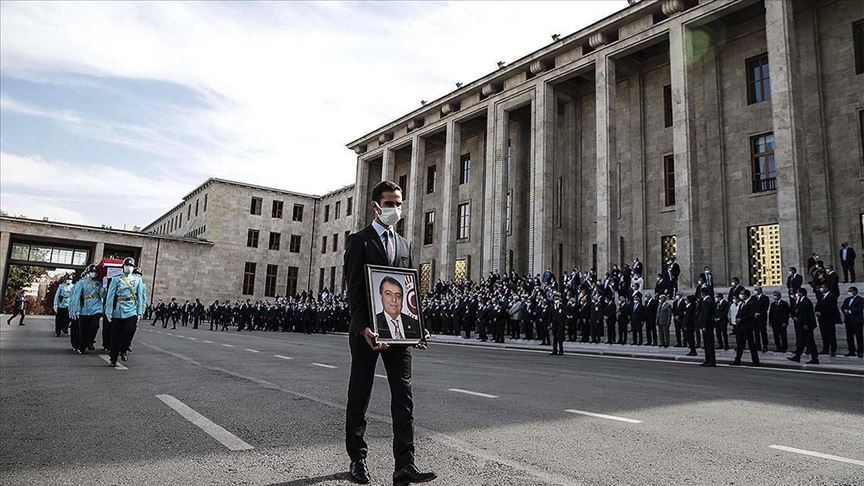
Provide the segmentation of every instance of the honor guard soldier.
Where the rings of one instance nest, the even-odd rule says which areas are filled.
[[[72,292],[74,288],[72,274],[68,274],[65,279],[64,283],[60,284],[56,291],[53,306],[55,314],[55,333],[58,338],[62,333],[68,333],[69,325],[69,305]]]
[[[126,351],[130,345],[138,320],[143,314],[146,303],[146,293],[141,279],[132,273],[135,266],[135,259],[126,257],[123,263],[123,274],[112,279],[106,295],[106,318],[112,325],[112,340],[110,350],[110,366],[116,366],[118,355],[124,363],[128,359]]]
[[[72,321],[71,344],[73,349],[82,355],[86,353],[87,348],[98,330],[99,320],[103,313],[103,284],[98,278],[96,265],[92,264],[85,269],[84,275],[74,286],[70,300],[69,311]]]

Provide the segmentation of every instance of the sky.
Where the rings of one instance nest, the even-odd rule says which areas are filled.
[[[419,107],[421,100],[434,100],[454,90],[456,82],[468,83],[497,69],[497,61],[511,62],[552,42],[551,34],[568,35],[628,6],[625,0],[562,2],[128,2],[0,2],[0,209],[10,214],[81,224],[143,227],[179,203],[184,196],[210,176],[319,195],[354,182],[356,157],[345,144]]]

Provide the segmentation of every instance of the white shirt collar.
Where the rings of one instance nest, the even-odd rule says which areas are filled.
[[[393,228],[389,228],[382,225],[376,220],[371,224],[377,233],[380,239],[381,238],[382,238],[383,233],[388,230],[390,230]]]
[[[404,327],[401,320],[401,314],[393,320],[385,311],[384,316],[390,330],[391,337],[395,339],[396,335],[396,326],[398,326],[401,335],[404,339],[405,337]],[[394,326],[394,320],[396,324]]]

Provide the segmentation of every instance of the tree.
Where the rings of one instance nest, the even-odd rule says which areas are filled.
[[[46,293],[44,298],[42,302],[42,307],[48,314],[53,314],[53,308],[54,300],[56,293],[61,285],[65,282],[65,276],[61,276],[51,281],[47,286]]]
[[[13,265],[9,267],[7,282],[7,288],[3,303],[4,310],[10,310],[12,305],[8,302],[14,302],[14,294],[18,291],[26,287],[35,282],[40,278],[48,274],[46,269],[38,266]]]

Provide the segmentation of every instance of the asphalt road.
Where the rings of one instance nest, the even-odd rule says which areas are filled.
[[[440,485],[702,485],[863,485],[864,479],[864,376],[741,367],[702,368],[690,363],[587,356],[549,356],[544,353],[438,344],[413,354],[417,465],[437,471]],[[347,457],[344,451],[344,409],[350,357],[345,336],[255,332],[245,333],[140,326],[125,370],[110,368],[98,355],[76,356],[69,348],[67,337],[55,338],[51,319],[29,318],[25,327],[7,326],[0,321],[0,475],[1,484],[240,484],[325,485],[346,484]],[[388,389],[382,377],[374,389],[367,433],[373,484],[388,484],[393,467]]]

